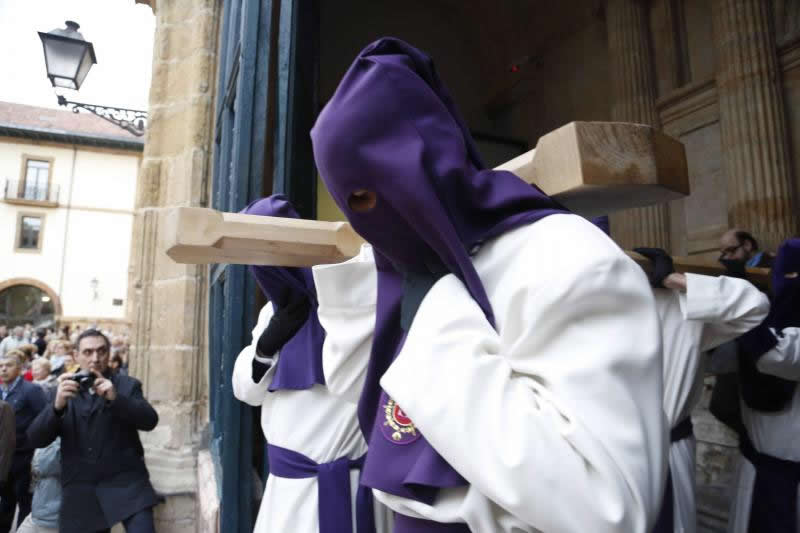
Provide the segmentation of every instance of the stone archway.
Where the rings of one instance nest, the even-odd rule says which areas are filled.
[[[3,301],[2,297],[4,293],[9,294],[5,291],[20,291],[26,287],[35,289],[42,297],[41,302],[41,308],[38,310],[45,312],[47,316],[50,316],[50,310],[52,310],[52,318],[57,322],[63,311],[60,299],[55,291],[46,284],[38,280],[31,278],[14,278],[0,282],[0,301]],[[1,313],[5,310],[0,310]]]

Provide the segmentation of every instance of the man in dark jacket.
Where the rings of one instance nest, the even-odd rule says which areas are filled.
[[[0,400],[0,484],[4,483],[9,471],[16,443],[16,435],[15,418],[13,408],[6,402]]]
[[[39,413],[45,409],[47,401],[42,388],[24,380],[21,374],[21,361],[10,352],[0,357],[0,400],[10,404],[14,411],[16,442],[7,479],[0,486],[0,533],[7,533],[11,528],[16,507],[19,506],[18,521],[21,523],[30,511],[32,496],[30,492],[31,473],[30,468],[35,446],[26,439],[26,430]]]
[[[110,342],[100,331],[85,330],[78,338],[75,358],[82,370],[76,374],[61,374],[54,402],[39,415],[28,430],[29,441],[37,447],[45,447],[57,437],[61,436],[62,483],[63,493],[59,529],[61,533],[87,533],[108,531],[114,523],[123,522],[128,533],[154,533],[152,508],[157,502],[157,497],[150,482],[138,430],[150,431],[158,424],[158,415],[142,394],[141,383],[133,378],[109,373]],[[86,380],[84,372],[92,373],[95,381]]]

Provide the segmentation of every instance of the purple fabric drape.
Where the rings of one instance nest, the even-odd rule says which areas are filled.
[[[263,266],[250,266],[249,269],[263,293],[273,305],[275,312],[289,303],[291,292],[300,293],[310,301],[311,309],[307,320],[293,337],[281,348],[275,372],[269,387],[269,391],[284,390],[304,390],[310,388],[315,384],[325,384],[322,366],[322,349],[325,333],[318,319],[316,291],[310,269],[306,268]],[[283,195],[276,194],[253,202],[241,212],[248,214],[288,218],[300,218],[294,208]]]

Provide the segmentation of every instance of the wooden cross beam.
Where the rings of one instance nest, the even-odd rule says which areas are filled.
[[[665,202],[689,194],[688,175],[684,148],[680,142],[648,126],[635,124],[596,122],[572,122],[540,138],[536,148],[498,167],[513,172],[527,182],[536,184],[545,192],[575,212],[588,216],[611,213],[616,210]],[[175,262],[193,264],[226,263],[302,266],[343,261],[357,253],[360,239],[347,224],[307,220],[297,220],[218,212],[210,209],[182,207],[172,209],[167,215],[162,228],[166,242],[166,252]]]
[[[575,212],[587,216],[606,214],[617,210],[665,202],[689,194],[688,175],[684,149],[681,143],[648,126],[627,123],[573,122],[542,137],[536,148],[496,168],[514,173],[527,182],[535,184]],[[166,253],[178,263],[195,264],[226,263],[286,266],[307,266],[344,261],[358,253],[362,240],[347,223],[289,219],[221,212],[205,208],[178,207],[168,211],[161,227],[166,241]],[[677,271],[714,275],[723,274],[722,266],[711,261],[690,257],[672,257]],[[747,270],[751,281],[763,287],[768,285],[768,269],[752,268]],[[626,252],[646,270],[650,269],[649,261],[635,252]]]
[[[700,274],[704,275],[717,276],[725,274],[725,270],[722,265],[715,261],[696,257],[692,257],[672,256],[675,272]],[[753,284],[762,289],[768,289],[770,285],[770,269],[757,267],[746,267],[747,279]],[[652,266],[650,260],[635,252],[626,250],[626,254],[648,273],[652,273]]]

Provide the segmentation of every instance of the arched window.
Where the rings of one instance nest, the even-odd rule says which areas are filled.
[[[0,292],[0,324],[4,324],[10,327],[30,323],[37,327],[46,327],[55,324],[55,308],[54,303],[49,295],[39,288],[32,285],[18,284],[6,288]]]

